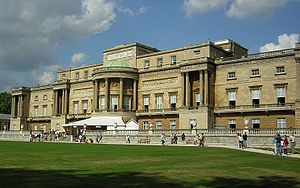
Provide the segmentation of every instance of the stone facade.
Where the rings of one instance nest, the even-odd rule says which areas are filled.
[[[67,69],[58,71],[57,80],[51,85],[28,88],[22,87],[12,88],[12,99],[11,130],[44,130],[57,129],[63,131],[62,125],[94,116],[122,116],[125,122],[133,118],[139,123],[141,129],[200,129],[223,128],[243,128],[247,126],[251,128],[300,128],[300,43],[293,49],[248,55],[247,49],[232,40],[227,39],[215,42],[205,42],[198,45],[192,45],[170,50],[162,51],[137,43],[126,45],[120,45],[103,51],[103,63]]]

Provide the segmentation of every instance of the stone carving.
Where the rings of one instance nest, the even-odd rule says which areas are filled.
[[[93,88],[85,88],[83,89],[78,89],[74,90],[74,96],[89,96],[93,94]]]
[[[159,80],[144,81],[143,84],[145,88],[158,88],[176,86],[178,81],[177,77],[174,78]]]

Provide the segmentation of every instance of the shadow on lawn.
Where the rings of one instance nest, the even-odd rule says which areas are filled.
[[[187,182],[182,182],[179,180],[169,179],[165,177],[159,176],[156,174],[146,174],[138,172],[105,173],[89,174],[85,174],[84,170],[80,171],[74,170],[50,171],[15,169],[0,169],[0,187],[70,187],[79,188],[87,187],[85,188],[96,187],[128,187],[132,188],[139,187],[153,187],[157,188],[162,187],[183,188],[204,187],[271,187],[290,187],[288,188],[298,187],[300,184],[295,178],[289,177],[272,176],[264,177],[260,177],[256,180],[242,179],[227,177],[215,177],[209,180],[200,178],[193,183]]]

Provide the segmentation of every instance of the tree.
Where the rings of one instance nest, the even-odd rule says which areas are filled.
[[[11,102],[12,96],[11,98],[11,93],[5,92],[0,92],[0,113],[6,114],[10,114],[11,112]]]

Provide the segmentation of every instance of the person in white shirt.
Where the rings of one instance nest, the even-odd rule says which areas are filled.
[[[291,153],[293,153],[294,155],[295,151],[296,142],[295,137],[293,132],[292,135],[291,134],[289,138],[290,144]]]

